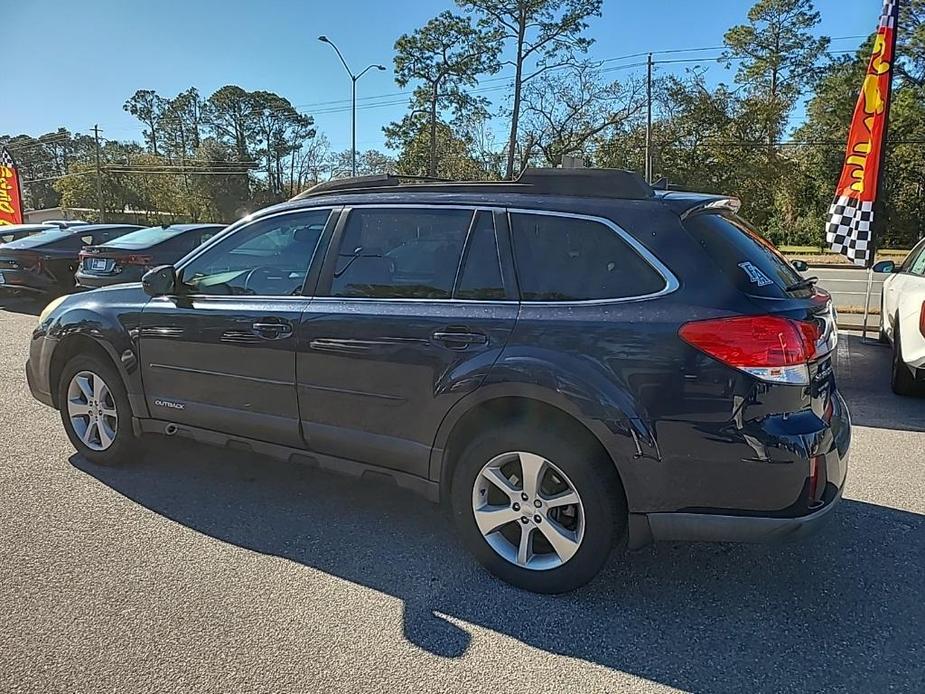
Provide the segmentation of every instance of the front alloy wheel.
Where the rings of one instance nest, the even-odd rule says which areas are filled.
[[[533,570],[556,569],[571,559],[579,549],[584,535],[585,522],[582,502],[572,483],[561,470],[545,458],[529,452],[517,451],[498,455],[484,466],[475,481],[472,497],[472,509],[479,529],[488,545],[503,558],[520,567]]]
[[[80,371],[72,377],[68,387],[66,408],[74,431],[84,445],[92,451],[104,451],[110,448],[115,440],[118,427],[118,415],[115,401],[112,392],[101,376],[90,371]]]

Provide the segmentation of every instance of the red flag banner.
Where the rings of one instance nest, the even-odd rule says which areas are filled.
[[[14,160],[11,154],[3,147],[0,151],[0,226],[23,223],[22,201],[19,176]]]
[[[834,201],[829,211],[826,238],[832,249],[845,255],[855,263],[866,266],[873,262],[874,242],[872,227],[875,201],[878,193],[885,133],[887,122],[896,39],[899,0],[884,0],[882,13],[871,56],[850,127],[845,161]]]

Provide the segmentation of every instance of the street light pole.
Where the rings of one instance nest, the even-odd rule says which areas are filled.
[[[335,51],[349,76],[350,76],[352,84],[352,145],[351,149],[352,159],[352,176],[356,178],[357,172],[357,166],[356,161],[357,157],[356,138],[356,85],[358,80],[368,71],[374,68],[384,72],[387,69],[383,66],[378,64],[372,64],[368,66],[358,74],[354,74],[350,69],[347,63],[337,46],[323,34],[322,36],[317,37],[319,41],[329,44]]]

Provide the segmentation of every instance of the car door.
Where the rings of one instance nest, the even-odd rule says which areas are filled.
[[[925,240],[916,245],[906,258],[898,270],[885,279],[883,287],[883,305],[882,309],[887,319],[883,324],[891,327],[891,335],[898,313],[900,304],[910,280],[912,268],[919,259],[925,260]]]
[[[144,308],[140,336],[140,351],[147,404],[154,418],[286,445],[300,446],[298,407],[295,384],[296,327],[307,300],[301,292],[314,262],[322,234],[332,215],[332,208],[316,208],[279,213],[250,222],[185,260],[177,271],[182,289],[178,295],[153,298]]]
[[[925,242],[918,254],[904,269],[903,292],[899,297],[897,313],[899,317],[899,322],[903,345],[903,354],[906,359],[913,358],[925,353],[925,336],[922,331],[923,304],[925,304]]]
[[[426,476],[430,453],[438,425],[452,405],[479,386],[503,348],[515,324],[518,307],[510,262],[502,263],[498,247],[505,248],[505,228],[495,229],[495,222],[503,223],[503,216],[486,209],[414,206],[380,206],[345,209],[328,252],[315,298],[302,315],[297,370],[299,405],[306,446],[314,451]]]

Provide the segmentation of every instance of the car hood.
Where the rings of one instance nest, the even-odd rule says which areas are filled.
[[[122,307],[136,306],[140,311],[150,298],[144,291],[140,282],[133,283],[119,284],[81,292],[69,296],[62,302],[57,311],[79,308],[98,308],[102,305],[110,305]]]

